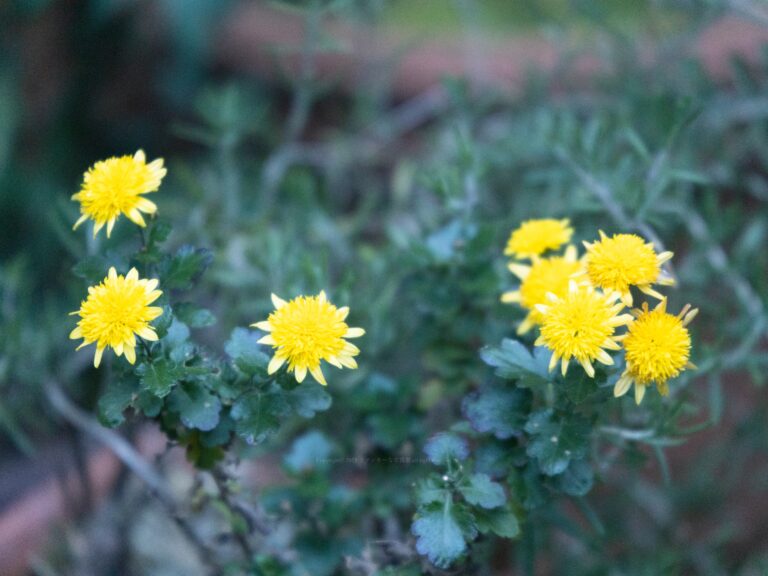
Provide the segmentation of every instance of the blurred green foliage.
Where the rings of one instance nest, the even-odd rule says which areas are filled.
[[[272,528],[252,557],[232,561],[259,574],[292,575],[452,573],[491,574],[502,568],[576,574],[757,574],[767,558],[764,542],[750,542],[751,516],[721,514],[765,493],[758,481],[744,488],[742,472],[764,478],[766,335],[768,200],[768,55],[756,68],[734,61],[734,81],[725,87],[712,82],[696,64],[676,56],[645,69],[623,35],[614,43],[617,72],[589,89],[552,96],[552,77],[533,77],[524,95],[512,103],[499,93],[475,93],[460,80],[447,80],[434,97],[392,105],[384,99],[349,96],[347,109],[326,119],[316,79],[291,85],[294,107],[305,107],[306,120],[292,130],[283,110],[285,87],[248,82],[209,84],[204,33],[226,9],[225,2],[161,3],[171,56],[142,69],[151,108],[97,110],[98,94],[113,104],[106,81],[140,45],[138,9],[116,2],[84,3],[77,9],[73,76],[43,134],[24,112],[19,29],[57,3],[17,2],[3,8],[13,17],[0,59],[0,317],[0,426],[13,448],[29,452],[56,432],[41,387],[54,378],[112,428],[141,417],[155,420],[198,468],[213,470],[230,454],[252,459],[278,452],[287,481],[245,497],[268,514]],[[550,378],[542,352],[511,338],[523,312],[498,300],[514,283],[501,254],[506,236],[522,219],[543,216],[572,218],[579,240],[595,238],[597,231],[651,233],[674,251],[678,289],[670,292],[672,310],[689,301],[702,310],[693,326],[695,371],[683,374],[666,400],[650,393],[640,408],[610,395],[613,371],[596,380]],[[286,297],[322,290],[337,304],[351,306],[350,325],[366,327],[358,371],[328,372],[329,388],[266,376],[267,352],[245,326],[269,314],[271,291]],[[132,263],[162,280],[166,313],[156,324],[162,340],[132,368],[120,359],[95,372],[88,351],[74,352],[67,315],[113,264],[125,271]],[[70,232],[76,209],[68,200],[85,168],[99,158],[140,148],[168,159],[169,177],[157,196],[161,217],[152,223],[143,248],[133,226],[122,220],[110,240],[91,241],[89,230]],[[638,8],[602,3],[551,3],[539,9],[564,21],[574,7],[599,27]],[[654,2],[694,29],[723,11],[715,2]],[[403,4],[386,10],[377,2],[311,3],[309,9],[370,14],[397,22]],[[685,461],[678,446],[705,430],[716,432]],[[233,534],[249,532],[240,513],[222,505]],[[100,40],[120,50],[88,52]],[[422,114],[415,131],[407,112]],[[309,125],[318,138],[300,138]]]

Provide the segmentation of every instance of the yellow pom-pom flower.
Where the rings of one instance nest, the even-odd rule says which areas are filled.
[[[573,232],[568,219],[557,220],[553,219],[533,219],[524,222],[510,234],[504,254],[520,259],[526,258],[531,259],[538,257],[548,250],[556,250],[570,242]]]
[[[297,381],[302,383],[308,370],[321,385],[327,385],[320,364],[323,360],[337,367],[358,368],[354,358],[359,352],[359,348],[343,339],[363,336],[365,332],[362,328],[350,327],[344,322],[349,312],[348,307],[337,308],[327,300],[325,293],[321,291],[317,296],[300,296],[288,302],[273,294],[272,299],[275,309],[266,320],[251,325],[269,333],[260,339],[259,343],[270,345],[275,349],[275,353],[268,366],[268,374],[274,374],[284,363],[288,362],[288,370],[293,372]]]
[[[696,368],[689,361],[691,342],[690,336],[686,327],[698,313],[698,309],[692,309],[687,304],[677,316],[666,313],[666,300],[664,299],[651,311],[645,302],[641,310],[634,310],[635,321],[630,324],[628,332],[623,342],[626,361],[626,369],[614,387],[614,396],[619,397],[625,394],[634,382],[636,404],[640,403],[645,395],[646,387],[654,383],[661,394],[665,396],[669,393],[668,381],[676,377],[686,368]]]
[[[655,283],[666,285],[674,284],[673,280],[663,274],[661,266],[673,256],[673,252],[664,252],[657,254],[652,244],[633,234],[617,234],[609,238],[600,230],[600,241],[593,243],[583,242],[587,250],[586,261],[586,269],[590,282],[595,286],[608,291],[618,291],[625,305],[631,306],[633,301],[629,286],[635,286],[643,292],[661,300],[662,296],[651,287]]]
[[[561,360],[561,371],[565,376],[571,357],[579,362],[589,376],[594,377],[595,372],[592,364],[595,360],[606,365],[613,365],[613,359],[605,350],[620,350],[618,342],[622,337],[615,335],[616,328],[632,321],[631,314],[620,314],[624,306],[618,301],[618,293],[605,294],[587,285],[580,285],[571,279],[568,291],[562,298],[551,293],[547,294],[547,304],[537,304],[536,308],[542,315],[541,334],[534,344],[547,347],[553,352],[548,369],[553,370],[557,362]]]
[[[568,291],[570,279],[582,271],[583,262],[578,259],[576,248],[571,245],[566,250],[563,256],[536,259],[530,266],[517,263],[509,263],[509,270],[522,281],[518,290],[504,293],[501,298],[502,302],[509,303],[518,303],[530,312],[517,329],[517,334],[525,334],[533,327],[542,323],[543,315],[536,307],[537,304],[546,304],[546,294],[551,293],[559,297],[564,297]]]
[[[81,216],[75,224],[74,230],[89,218],[94,221],[93,237],[106,225],[108,238],[117,219],[122,214],[141,227],[146,225],[141,213],[154,214],[157,209],[156,205],[141,195],[157,191],[166,173],[162,159],[157,159],[147,164],[144,151],[140,150],[131,156],[114,157],[98,162],[85,173],[83,183],[79,192],[73,195],[71,199],[80,202]]]
[[[71,339],[84,339],[78,349],[96,342],[94,366],[99,367],[105,347],[111,347],[118,356],[124,355],[128,362],[134,364],[135,358],[136,335],[151,342],[159,338],[149,323],[162,314],[162,308],[149,306],[163,293],[157,289],[158,279],[140,279],[136,269],[132,268],[126,276],[118,275],[113,266],[103,282],[96,286],[89,287],[87,300],[83,301],[79,310],[70,314],[81,316],[77,326],[70,334]]]

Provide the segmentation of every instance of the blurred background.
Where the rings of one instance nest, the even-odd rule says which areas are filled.
[[[445,399],[459,399],[470,385],[456,381],[444,361],[446,332],[461,331],[450,362],[470,362],[480,344],[508,335],[518,313],[496,302],[507,284],[501,254],[506,233],[525,217],[570,216],[586,239],[600,227],[620,229],[642,222],[651,224],[675,251],[682,293],[672,299],[700,306],[698,357],[700,372],[688,385],[682,411],[686,437],[642,446],[624,438],[618,467],[605,463],[594,502],[602,532],[579,541],[580,524],[557,528],[548,545],[563,543],[562,551],[535,564],[540,574],[768,574],[768,470],[765,390],[768,271],[768,4],[761,0],[315,0],[283,2],[220,0],[6,0],[0,3],[0,575],[202,574],[170,520],[106,449],[57,415],[43,385],[57,377],[70,397],[93,414],[103,381],[86,363],[75,366],[67,312],[77,308],[84,289],[71,267],[93,247],[71,228],[78,209],[69,199],[94,161],[143,149],[166,159],[170,175],[155,201],[174,228],[171,244],[194,243],[214,250],[215,264],[193,295],[215,311],[219,323],[196,334],[209,347],[219,350],[232,327],[260,319],[270,308],[264,294],[309,291],[333,284],[342,300],[367,304],[354,324],[369,327],[368,351],[379,372],[411,374],[394,381],[367,375],[345,381],[320,427],[350,431],[349,444],[334,449],[397,454],[402,445],[418,451],[424,437],[444,423]],[[291,536],[308,564],[290,574],[420,574],[375,571],[347,517],[322,520],[337,537],[314,541]],[[318,497],[383,522],[390,516],[410,517],[409,476],[393,480],[382,473],[377,496],[369,485],[374,472],[351,469],[338,490]],[[180,493],[197,489],[183,454],[135,417],[120,431],[163,469]],[[295,470],[282,457],[302,428],[281,435],[277,451],[246,452],[257,464],[245,472],[251,487],[279,500],[269,489],[297,484]],[[455,232],[444,224],[467,209],[475,201],[491,230],[479,243],[484,255],[450,269]],[[458,314],[484,305],[483,327],[455,326],[430,308],[394,324],[387,319],[394,303],[415,302],[424,294]],[[477,180],[479,198],[458,198],[451,189],[468,174]],[[459,296],[435,288],[457,271],[467,284]],[[503,554],[476,573],[517,574]],[[115,243],[130,235],[117,227]]]

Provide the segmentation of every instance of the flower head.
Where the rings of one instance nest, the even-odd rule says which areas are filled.
[[[600,241],[591,244],[583,242],[587,250],[586,261],[586,269],[590,282],[595,286],[608,291],[617,291],[626,305],[631,306],[633,301],[629,286],[635,286],[643,292],[659,299],[664,297],[651,288],[652,284],[656,283],[669,285],[674,283],[673,279],[662,276],[661,265],[673,256],[672,252],[663,252],[657,255],[652,244],[633,234],[617,234],[609,238],[600,230]]]
[[[662,300],[652,311],[645,302],[641,310],[634,310],[635,321],[631,323],[624,342],[626,369],[615,385],[614,392],[615,397],[623,396],[634,382],[635,398],[638,404],[642,401],[647,386],[655,382],[661,395],[668,395],[668,381],[677,376],[686,368],[694,367],[689,361],[691,342],[689,333],[686,327],[699,311],[688,305],[676,316],[666,312],[666,300]]]
[[[260,339],[259,343],[271,345],[276,351],[268,366],[268,374],[276,372],[284,363],[288,361],[288,370],[294,372],[297,381],[302,383],[308,370],[320,384],[327,385],[319,363],[324,360],[337,367],[358,368],[353,357],[359,354],[359,348],[343,339],[359,337],[365,334],[363,328],[351,328],[344,322],[350,310],[346,307],[339,308],[328,302],[325,294],[322,290],[317,296],[300,296],[288,302],[272,294],[272,301],[276,309],[266,320],[251,325],[269,333]]]
[[[619,314],[624,306],[618,301],[618,294],[613,293],[606,295],[590,286],[580,285],[571,279],[568,291],[562,298],[551,293],[547,295],[548,304],[537,304],[536,308],[542,315],[541,333],[535,344],[547,346],[552,352],[549,368],[553,369],[557,362],[561,359],[561,371],[565,376],[571,357],[579,362],[590,377],[594,376],[594,368],[592,362],[596,360],[606,365],[613,365],[613,360],[604,349],[617,350],[621,348],[616,342],[622,337],[614,335],[616,327],[632,322],[631,314]]]
[[[518,334],[523,334],[527,332],[535,325],[541,324],[543,320],[543,314],[536,308],[536,304],[546,304],[546,294],[551,293],[559,297],[564,297],[568,291],[570,279],[582,270],[583,263],[577,259],[576,247],[568,246],[564,255],[538,259],[533,262],[530,266],[517,263],[509,263],[509,270],[521,280],[520,289],[503,294],[501,300],[508,303],[514,301],[530,311],[518,328]]]
[[[568,219],[557,220],[553,219],[535,219],[526,221],[510,234],[504,254],[518,258],[536,258],[548,250],[555,250],[568,243],[572,236],[573,230]]]
[[[157,209],[156,205],[140,195],[157,191],[166,173],[162,159],[157,159],[147,164],[144,152],[140,150],[131,156],[114,157],[98,162],[85,173],[83,183],[79,192],[73,195],[72,199],[80,202],[81,215],[74,226],[74,230],[87,219],[94,220],[94,238],[103,226],[107,225],[108,238],[118,217],[123,214],[142,228],[146,225],[141,213],[154,214]]]
[[[149,322],[162,315],[162,308],[149,306],[163,293],[157,289],[158,279],[139,279],[137,270],[133,267],[126,276],[118,275],[112,266],[103,282],[96,286],[89,287],[87,300],[83,301],[79,310],[70,314],[81,316],[77,326],[70,334],[71,339],[84,339],[78,349],[96,342],[94,366],[99,367],[104,349],[108,346],[112,348],[117,356],[124,355],[132,365],[135,361],[136,335],[151,342],[159,339]]]

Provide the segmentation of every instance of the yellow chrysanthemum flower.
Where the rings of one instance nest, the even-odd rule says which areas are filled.
[[[510,234],[504,254],[518,258],[536,258],[548,250],[556,250],[570,241],[573,233],[569,219],[558,220],[554,219],[533,219],[524,222]]]
[[[327,385],[319,363],[324,360],[337,367],[357,368],[357,364],[353,357],[359,354],[359,348],[343,339],[363,336],[365,332],[362,328],[351,328],[344,322],[349,312],[348,307],[339,308],[328,302],[325,294],[322,290],[317,296],[300,296],[288,302],[272,294],[272,299],[275,309],[266,320],[251,325],[269,333],[260,339],[259,343],[271,345],[276,351],[268,366],[268,373],[273,374],[287,361],[289,371],[294,372],[297,381],[302,383],[308,370],[320,384]]]
[[[509,303],[518,303],[530,311],[518,328],[517,334],[525,334],[534,326],[542,323],[543,315],[535,306],[539,304],[546,304],[546,294],[551,293],[559,297],[564,297],[568,291],[570,279],[581,271],[584,263],[578,259],[576,248],[570,244],[566,250],[563,256],[537,259],[529,266],[517,263],[509,263],[509,270],[522,281],[518,290],[504,293],[501,298],[502,302]]]
[[[614,396],[619,397],[625,394],[634,382],[636,404],[640,403],[645,395],[646,387],[654,383],[661,394],[665,396],[669,393],[668,381],[677,376],[686,368],[696,368],[689,361],[691,342],[690,336],[686,327],[698,313],[698,309],[692,309],[687,304],[677,316],[666,313],[666,299],[664,299],[650,312],[646,302],[641,310],[634,310],[635,321],[631,323],[623,343],[625,351],[626,369],[614,387]]]
[[[94,221],[93,235],[96,236],[103,226],[107,225],[108,238],[118,217],[123,214],[142,228],[146,225],[141,213],[154,214],[158,208],[155,204],[140,195],[157,191],[167,171],[163,165],[163,159],[157,159],[147,164],[144,152],[140,150],[131,156],[114,157],[98,162],[85,173],[83,183],[79,192],[73,195],[72,199],[80,203],[81,216],[75,224],[74,230],[88,218]]]
[[[162,308],[149,306],[163,293],[157,289],[158,279],[139,279],[137,270],[133,267],[126,276],[118,275],[114,267],[110,267],[107,278],[100,285],[88,287],[88,298],[83,301],[79,310],[71,313],[81,317],[76,328],[70,334],[71,339],[84,338],[78,349],[95,342],[97,346],[94,359],[94,366],[99,367],[104,349],[109,346],[113,349],[117,356],[123,355],[133,365],[135,358],[136,335],[151,342],[159,339],[149,322],[162,315]]]
[[[622,337],[614,335],[616,327],[632,322],[631,314],[619,314],[624,307],[619,301],[617,293],[605,294],[587,285],[580,285],[571,279],[568,291],[562,298],[551,293],[547,294],[548,304],[537,304],[536,308],[543,316],[540,335],[534,344],[547,346],[553,352],[548,369],[552,370],[560,359],[562,375],[566,374],[570,359],[575,358],[591,378],[595,374],[592,362],[596,360],[606,365],[613,365],[613,359],[603,349],[620,350],[618,342]]]
[[[661,300],[662,295],[652,289],[652,284],[670,285],[675,283],[672,279],[663,275],[661,265],[673,257],[673,253],[666,251],[657,255],[652,244],[633,234],[617,234],[609,238],[600,230],[600,241],[591,244],[583,242],[587,250],[586,261],[586,272],[592,284],[607,291],[616,291],[620,293],[622,300],[627,306],[631,306],[633,301],[629,286],[635,286],[643,292]]]

